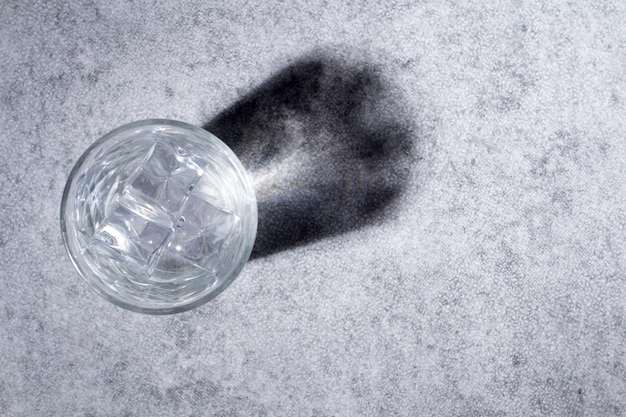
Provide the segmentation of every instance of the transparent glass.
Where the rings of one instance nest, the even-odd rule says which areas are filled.
[[[61,229],[67,252],[80,275],[104,298],[122,307],[139,312],[153,314],[167,314],[185,311],[203,304],[221,293],[238,275],[249,257],[255,240],[257,225],[257,210],[255,194],[247,173],[233,152],[213,134],[194,126],[173,120],[146,120],[125,125],[106,134],[91,146],[80,158],[71,172],[64,191],[61,208]]]

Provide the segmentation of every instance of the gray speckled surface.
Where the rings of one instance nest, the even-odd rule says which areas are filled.
[[[8,416],[403,415],[482,416],[549,415],[626,415],[626,126],[626,2],[615,0],[592,6],[561,2],[407,2],[279,2],[127,1],[27,2],[8,0],[0,3],[0,285],[0,414]],[[414,147],[402,156],[402,182],[390,158],[379,160],[374,172],[402,183],[401,192],[376,216],[349,224],[325,210],[321,219],[343,226],[304,245],[275,245],[247,265],[239,279],[217,299],[195,311],[157,318],[124,311],[102,300],[82,282],[66,256],[59,232],[58,211],[65,179],[80,154],[102,134],[124,123],[150,117],[175,118],[205,127],[245,97],[254,97],[260,86],[313,53],[376,68],[399,99],[397,117]],[[272,132],[281,129],[301,138],[313,131],[329,143],[347,138],[339,107],[313,111],[285,105],[279,117],[268,111],[259,115]],[[298,152],[282,166],[291,176],[285,187],[322,175],[320,169],[298,170],[329,158],[328,170],[341,169],[341,159],[324,155],[325,146]],[[385,108],[374,106],[361,122],[376,132],[385,132]],[[352,194],[359,198],[382,198],[379,194]],[[286,200],[281,210],[303,202]]]

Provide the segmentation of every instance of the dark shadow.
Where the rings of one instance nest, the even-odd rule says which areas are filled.
[[[252,257],[264,256],[297,245],[357,228],[384,217],[385,209],[405,188],[409,175],[413,138],[412,123],[401,116],[405,111],[377,69],[371,65],[353,64],[337,59],[317,56],[300,61],[283,70],[204,126],[231,147],[253,178],[259,208],[259,229]]]

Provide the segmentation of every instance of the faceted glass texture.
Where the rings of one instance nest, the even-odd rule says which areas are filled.
[[[149,314],[168,314],[188,310],[204,303],[219,294],[236,278],[249,256],[256,236],[257,218],[256,200],[250,180],[239,160],[225,144],[205,130],[180,122],[168,120],[145,120],[120,127],[101,138],[82,155],[71,173],[65,188],[61,210],[61,228],[67,251],[74,265],[84,279],[104,298],[127,309]]]

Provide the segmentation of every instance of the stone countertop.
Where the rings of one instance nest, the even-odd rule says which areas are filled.
[[[20,2],[0,2],[0,266],[0,414],[8,416],[193,416],[218,415],[353,416],[432,415],[446,416],[619,415],[626,413],[626,23],[626,2],[615,0],[597,6],[548,2],[365,2],[134,1]],[[65,180],[80,154],[101,135],[122,124],[146,118],[172,118],[208,128],[233,147],[253,175],[259,196],[260,226],[255,254],[231,287],[210,303],[185,314],[150,316],[125,311],[101,299],[80,279],[65,253],[59,228],[59,207]]]

